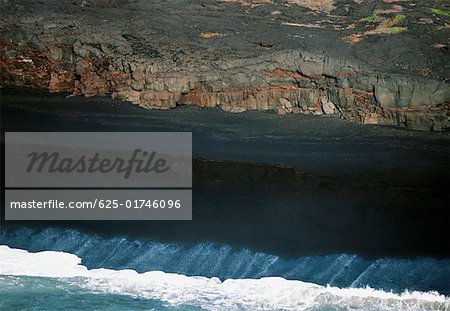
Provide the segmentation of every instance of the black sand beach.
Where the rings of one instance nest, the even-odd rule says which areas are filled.
[[[138,226],[131,222],[88,222],[38,224],[80,228],[109,236],[124,234],[142,238],[193,243],[204,240],[213,241],[289,256],[343,252],[356,253],[368,256],[400,256],[449,255],[448,229],[449,225],[448,194],[450,157],[448,134],[415,132],[391,127],[365,126],[347,122],[335,117],[294,115],[280,117],[273,113],[249,112],[235,115],[216,110],[185,107],[168,111],[146,111],[129,104],[98,98],[86,99],[19,89],[2,90],[2,128],[8,131],[192,131],[194,160],[194,213],[192,222],[144,222]]]
[[[2,194],[0,226],[0,310],[45,310],[272,311],[351,311],[450,310],[450,9],[448,1],[427,0],[0,0],[0,95],[1,151],[17,161],[2,161]],[[188,178],[176,188],[183,196],[180,210],[163,207],[153,184],[155,175],[133,174],[144,188],[113,188],[122,184],[135,187],[131,180],[112,182],[124,163],[141,174],[145,156],[155,154],[142,152],[143,158],[136,159],[135,154],[149,148],[158,149],[151,137],[171,148],[187,143],[175,156],[184,159],[166,177],[179,173]],[[45,154],[47,146],[70,151],[55,173],[53,162],[47,172],[26,175],[22,169],[29,153],[20,151],[34,145]],[[44,205],[72,196],[67,206],[46,209],[44,214],[34,208],[36,219],[57,219],[68,210],[80,220],[5,220],[5,211],[28,212],[27,197],[36,195]],[[97,158],[98,153],[118,170],[107,176],[105,166],[91,175],[70,172],[74,159]],[[39,190],[5,189],[5,177],[12,176],[39,185]],[[112,201],[145,201],[147,208],[126,206],[110,213],[99,194]],[[153,132],[192,132],[192,165],[189,133],[173,141]],[[170,219],[178,212],[182,220],[150,220],[166,212]],[[56,175],[58,190],[42,187]],[[86,149],[71,147],[77,139],[91,144]],[[61,186],[83,185],[78,192]],[[112,132],[127,132],[116,141]],[[18,144],[12,136],[30,140]],[[173,195],[172,188],[164,188],[164,195]],[[31,132],[6,136],[5,132]],[[161,157],[174,154],[161,149]],[[192,221],[189,203],[192,189]],[[14,204],[7,203],[14,193]]]

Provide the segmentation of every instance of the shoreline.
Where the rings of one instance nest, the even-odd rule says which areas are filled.
[[[6,158],[0,162],[0,277],[0,309],[91,310],[265,310],[321,311],[338,310],[450,310],[450,4],[439,0],[9,0],[0,0],[0,153]]]
[[[365,126],[330,117],[293,115],[285,118],[272,113],[250,112],[237,115],[220,111],[190,107],[166,111],[144,110],[129,104],[99,98],[65,97],[60,95],[17,89],[3,91],[2,114],[4,131],[193,131],[193,188],[194,220],[190,222],[142,222],[142,227],[130,222],[8,222],[10,228],[23,226],[77,228],[108,237],[124,234],[130,237],[189,243],[212,241],[290,257],[294,256],[340,252],[363,254],[367,256],[448,256],[448,212],[446,208],[450,167],[449,134],[414,132],[391,127]]]

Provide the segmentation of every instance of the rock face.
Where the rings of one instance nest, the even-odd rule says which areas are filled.
[[[181,105],[196,105],[202,107],[218,107],[227,112],[260,111],[274,110],[279,114],[293,113],[316,114],[337,114],[343,118],[367,124],[385,124],[401,126],[411,129],[440,131],[450,128],[450,89],[448,83],[437,79],[408,74],[390,73],[376,69],[360,61],[325,51],[320,52],[297,48],[284,48],[279,51],[261,50],[247,55],[223,54],[222,47],[208,51],[201,50],[186,43],[168,45],[164,42],[157,42],[156,47],[149,45],[148,41],[127,30],[116,30],[98,26],[83,26],[77,21],[59,13],[51,22],[33,15],[25,17],[18,23],[11,12],[0,25],[0,57],[1,85],[27,86],[47,89],[53,92],[63,91],[86,96],[110,96],[115,99],[126,100],[147,109],[169,109]],[[102,1],[99,6],[117,6],[126,1]],[[91,24],[101,23],[100,18],[94,16],[95,11],[89,11],[92,16]],[[96,1],[88,1],[82,4],[89,8]],[[237,6],[226,2],[225,6]],[[242,47],[241,54],[247,50]]]

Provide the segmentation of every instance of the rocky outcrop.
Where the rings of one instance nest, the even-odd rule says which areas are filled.
[[[249,110],[267,111],[272,110],[279,114],[296,113],[321,115],[331,114],[366,124],[381,124],[401,126],[409,129],[442,131],[450,128],[450,88],[448,83],[431,78],[382,72],[354,60],[333,56],[325,52],[321,53],[297,49],[286,49],[275,52],[266,51],[250,57],[228,57],[202,62],[188,55],[167,58],[168,52],[142,45],[138,38],[117,32],[93,33],[77,30],[79,26],[68,21],[58,23],[40,22],[44,31],[30,34],[27,27],[9,24],[3,26],[0,38],[0,57],[1,85],[27,86],[47,89],[53,92],[63,91],[86,96],[110,96],[115,99],[128,101],[147,109],[169,109],[181,105],[196,105],[202,107],[217,107],[228,112],[241,112]]]

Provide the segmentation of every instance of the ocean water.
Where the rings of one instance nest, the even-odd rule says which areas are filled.
[[[173,306],[167,305],[161,301],[149,299],[141,299],[127,295],[111,294],[97,292],[77,286],[56,278],[35,277],[21,276],[8,276],[0,275],[0,310],[40,310],[44,311],[51,310],[100,310],[111,311],[134,310],[159,310],[163,311],[202,310],[200,307],[178,306]]]
[[[366,259],[350,254],[340,254],[284,259],[276,256],[228,246],[203,243],[187,246],[171,243],[131,240],[121,237],[106,239],[73,230],[49,229],[38,231],[24,229],[0,233],[0,310],[218,310],[450,310],[449,286],[450,274],[450,259]]]

